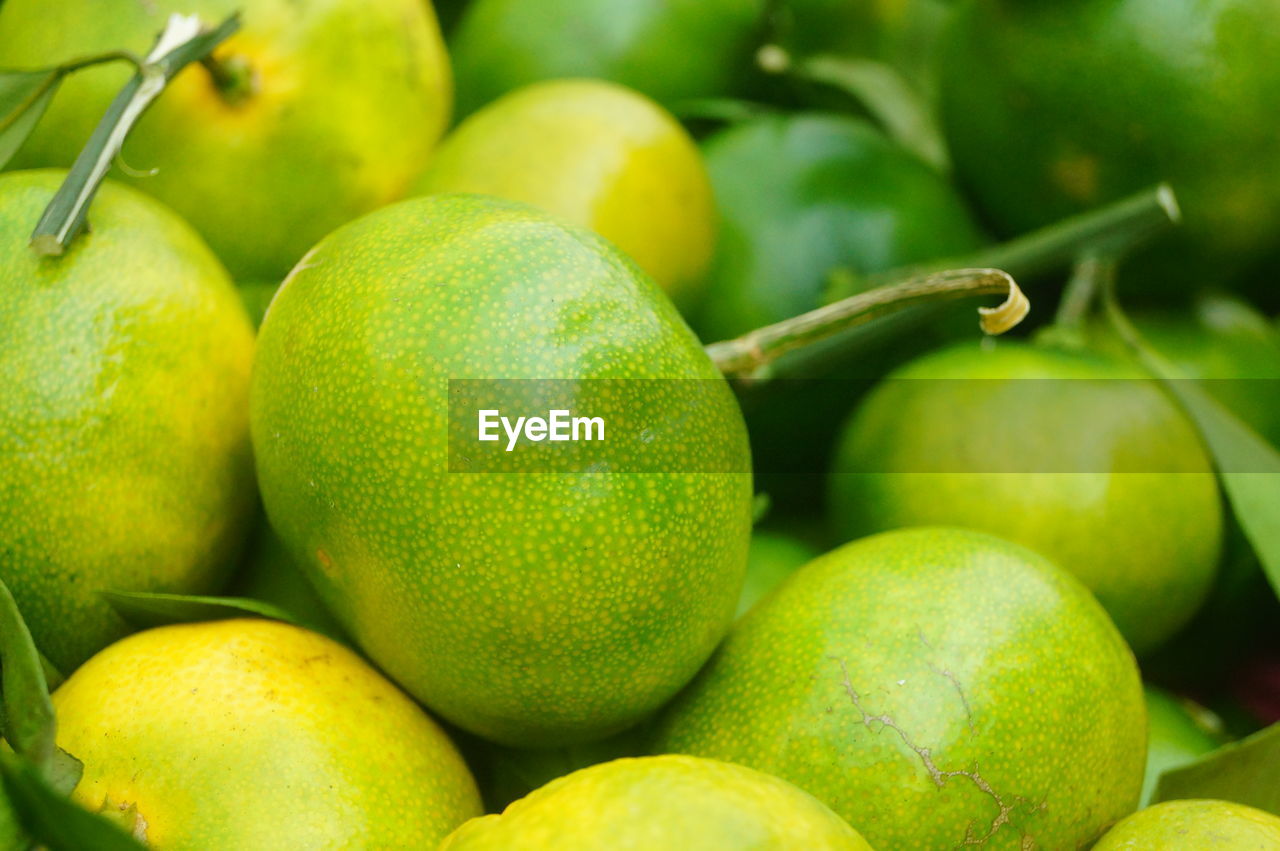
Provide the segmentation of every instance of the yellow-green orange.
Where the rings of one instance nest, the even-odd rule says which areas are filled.
[[[84,763],[84,773],[72,797],[91,810],[110,810],[153,849],[384,848],[430,848],[458,825],[482,811],[474,782],[446,734],[414,703],[347,648],[301,628],[268,620],[230,620],[153,629],[124,639],[91,659],[54,693],[59,745]]]
[[[827,804],[879,848],[951,848],[974,843],[990,849],[1081,848],[1135,808],[1141,790],[1146,737],[1142,690],[1134,658],[1101,607],[1076,579],[1027,549],[983,533],[961,529],[922,528],[885,533],[846,545],[805,566],[738,623],[707,666],[658,719],[657,749],[734,761],[785,778]]]
[[[60,258],[38,258],[28,247],[28,236],[65,175],[53,170],[0,175],[0,404],[0,577],[9,585],[40,649],[64,672],[129,630],[99,594],[104,590],[209,592],[231,568],[247,529],[254,501],[248,422],[248,388],[253,346],[252,328],[228,276],[195,232],[155,200],[110,182],[103,185],[89,213],[91,228]]]
[[[621,759],[587,768],[559,778],[509,806],[501,815],[488,815],[463,825],[441,845],[440,851],[505,851],[514,847],[531,851],[584,851],[607,848],[622,851],[663,851],[680,846],[716,851],[807,849],[818,851],[871,851],[866,841],[826,806],[785,781],[739,765],[687,756],[666,755],[634,759]]]
[[[1095,593],[1137,653],[1149,652],[1187,623],[1206,597],[1216,572],[1222,534],[1222,512],[1210,461],[1192,425],[1157,385],[1134,367],[1102,355],[1004,341],[991,348],[967,343],[927,355],[893,372],[868,395],[843,429],[830,483],[833,525],[845,540],[902,526],[943,524],[982,529],[1027,545],[1076,575]]]
[[[336,231],[311,251],[278,291],[260,332],[251,404],[259,484],[272,525],[350,633],[380,666],[429,707],[465,729],[503,743],[526,747],[571,744],[616,733],[656,709],[693,675],[728,628],[743,578],[751,517],[751,487],[745,430],[732,393],[670,301],[625,255],[598,236],[526,205],[482,196],[433,195],[379,210]],[[513,401],[503,416],[546,415],[529,400],[545,392],[558,406],[604,419],[608,438],[595,443],[522,443],[516,452],[476,441],[478,409],[468,401],[489,392]]]
[[[486,194],[529,203],[596,231],[629,254],[682,308],[696,301],[714,246],[715,211],[709,180],[696,145],[672,115],[640,93],[602,80],[556,80],[530,85],[510,93],[468,118],[444,141],[417,187],[421,193],[462,192]]]
[[[279,279],[318,238],[349,219],[401,196],[425,165],[432,147],[447,123],[453,93],[448,62],[430,4],[421,0],[72,0],[8,0],[0,13],[0,67],[39,67],[108,50],[127,49],[144,55],[172,12],[195,13],[212,25],[237,10],[243,12],[243,28],[214,53],[251,80],[246,84],[220,83],[199,63],[183,71],[139,123],[124,148],[123,159],[144,175],[118,174],[172,206],[201,232],[237,278]],[[80,72],[67,79],[44,119],[15,161],[20,165],[69,165],[132,69],[118,63]]]
[[[1280,817],[1246,806],[1219,800],[1180,800],[1167,802],[1139,811],[1120,822],[1094,846],[1094,851],[1207,851],[1277,851],[1280,847]]]
[[[1144,806],[1152,801],[1161,774],[1191,762],[1215,749],[1222,743],[1221,722],[1206,709],[1149,684],[1145,689],[1148,718],[1148,752],[1142,799]],[[1217,723],[1217,729],[1210,724]]]

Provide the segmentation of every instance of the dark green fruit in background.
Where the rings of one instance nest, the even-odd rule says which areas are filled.
[[[877,848],[951,848],[974,843],[990,849],[1081,848],[1136,806],[1141,788],[1146,737],[1142,690],[1133,656],[1098,603],[1075,579],[1032,552],[983,533],[926,527],[878,535],[837,549],[802,568],[736,625],[713,659],[658,719],[657,749],[729,760],[774,774],[815,795],[858,829]]]
[[[1224,740],[1219,721],[1216,728],[1210,724],[1218,720],[1208,710],[1156,687],[1148,685],[1144,688],[1148,718],[1148,740],[1147,763],[1142,796],[1142,806],[1150,805],[1161,773],[1189,763],[1217,748]]]
[[[721,216],[721,232],[704,308],[694,324],[705,341],[726,339],[820,306],[829,292],[831,272],[840,268],[862,276],[928,260],[965,253],[979,247],[984,239],[958,193],[934,170],[863,120],[831,114],[803,114],[796,116],[766,116],[734,125],[706,141],[704,151]]]
[[[1019,233],[1166,180],[1171,183],[1183,207],[1186,228],[1150,250],[1140,267],[1145,286],[1155,293],[1225,282],[1251,270],[1280,239],[1280,117],[1274,105],[1280,101],[1280,1],[1267,0],[1075,0],[1048,4],[1015,0],[977,0],[962,7],[944,38],[940,56],[944,123],[958,175],[1002,234]]]
[[[290,615],[296,624],[344,643],[351,643],[339,623],[323,602],[264,517],[259,516],[257,527],[242,564],[227,588],[227,594],[262,601],[278,607]]]
[[[474,0],[449,40],[458,93],[458,112],[463,117],[509,91],[535,81],[567,77],[594,77],[618,82],[642,92],[669,107],[686,100],[731,95],[740,91],[753,66],[754,53],[763,35],[764,0]]]
[[[938,39],[948,18],[957,4],[947,0],[779,0],[772,16],[771,39],[796,57],[826,55],[879,60],[895,68],[922,93],[932,96],[937,85],[935,63]]]
[[[1210,462],[1191,424],[1154,382],[1125,362],[1101,355],[1000,340],[993,348],[968,343],[929,354],[894,372],[866,398],[844,428],[830,484],[833,527],[845,540],[904,525],[945,524],[987,530],[1036,550],[1081,579],[1095,593],[1138,654],[1153,650],[1186,623],[1205,599],[1216,572],[1222,534],[1222,510]]]
[[[278,0],[7,0],[0,12],[0,68],[42,67],[100,52],[126,49],[145,56],[170,13],[197,14],[210,27],[239,10],[243,28],[214,53],[242,83],[220,82],[198,62],[181,72],[143,117],[125,145],[115,175],[172,206],[205,237],[236,279],[280,279],[313,243],[335,227],[371,209],[403,196],[448,122],[453,95],[448,61],[430,4],[424,0],[329,0],[320,3]],[[124,62],[84,70],[66,79],[43,120],[15,159],[16,166],[69,166],[133,69]]]
[[[523,205],[477,196],[438,195],[409,201],[369,215],[323,239],[281,286],[261,330],[252,395],[252,421],[260,487],[272,525],[364,651],[417,698],[458,726],[504,744],[546,748],[601,738],[631,725],[669,699],[699,668],[730,625],[743,579],[753,506],[746,435],[733,394],[666,296],[626,257],[598,236]],[[628,381],[607,384],[588,398],[615,431],[598,462],[584,468],[527,467],[527,472],[450,472],[448,443],[476,431],[450,433],[448,379],[694,379],[705,390],[696,405],[687,405],[689,381]],[[642,456],[659,472],[626,472]]]
[[[100,595],[103,590],[210,593],[231,570],[252,519],[254,496],[248,425],[248,387],[253,348],[252,327],[225,270],[189,226],[157,201],[114,183],[103,185],[90,212],[90,228],[60,257],[38,257],[28,246],[29,235],[66,174],[59,170],[0,175],[0,484],[0,576],[11,589],[38,647],[60,670],[69,671],[129,629]]]
[[[821,554],[821,550],[810,542],[795,535],[780,531],[757,529],[752,535],[748,555],[746,580],[738,603],[738,617],[742,616],[798,569]]]
[[[695,318],[695,327],[705,341],[725,339],[820,306],[827,300],[862,288],[861,276],[969,251],[981,245],[983,237],[956,191],[930,167],[863,120],[831,114],[810,113],[793,116],[765,116],[730,127],[709,139],[703,147],[721,216],[719,239],[702,312]],[[854,369],[843,363],[831,364],[821,381],[780,381],[743,397],[760,484],[782,513],[814,513],[837,426],[874,375],[938,339],[933,329],[916,335],[896,352],[879,351],[875,359],[861,358]],[[831,284],[835,270],[844,270],[838,289]]]

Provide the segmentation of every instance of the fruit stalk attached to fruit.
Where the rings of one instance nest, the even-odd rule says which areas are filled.
[[[71,241],[85,227],[88,205],[120,150],[129,131],[147,108],[163,91],[167,83],[188,64],[204,57],[239,28],[239,15],[232,15],[214,30],[203,30],[198,17],[173,15],[152,50],[139,67],[137,74],[118,94],[74,164],[66,181],[49,205],[32,234],[31,246],[40,256],[61,255]]]

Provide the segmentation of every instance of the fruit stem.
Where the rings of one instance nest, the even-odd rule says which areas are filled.
[[[1076,263],[1061,298],[1054,320],[1055,326],[1072,331],[1080,330],[1086,317],[1104,286],[1104,281],[1114,276],[1117,264],[1113,255],[1090,251],[1083,255]]]
[[[996,308],[979,308],[981,329],[988,334],[1001,334],[1018,324],[1029,312],[1029,302],[1010,275],[997,269],[962,269],[935,273],[854,295],[837,302],[750,332],[736,339],[707,345],[706,351],[722,373],[731,378],[752,379],[761,377],[769,364],[788,352],[805,347],[852,327],[919,304],[976,295],[1005,294],[1006,300]]]
[[[119,92],[71,168],[66,179],[44,212],[31,236],[31,247],[40,256],[60,256],[70,243],[85,227],[88,207],[129,132],[145,110],[163,91],[167,83],[186,65],[203,57],[239,28],[238,14],[233,14],[213,31],[204,30],[197,16],[172,15],[152,50],[139,66],[138,71]]]
[[[875,287],[955,268],[998,268],[1021,280],[1070,264],[1084,253],[1119,256],[1180,222],[1180,213],[1174,192],[1164,183],[1150,189],[1046,227],[1007,242],[960,257],[875,274],[859,279],[862,286]],[[817,344],[793,352],[770,366],[770,377],[800,377],[820,374],[831,366],[848,362],[855,354],[871,351],[888,341],[898,339],[937,315],[939,304],[924,304],[845,330]]]
[[[1122,256],[1150,238],[1181,222],[1181,212],[1172,187],[1164,183],[1094,210],[1077,215],[1011,240],[970,254],[889,273],[894,278],[961,266],[1000,268],[1019,278],[1033,277],[1074,262],[1083,254],[1089,252],[1103,255]]]

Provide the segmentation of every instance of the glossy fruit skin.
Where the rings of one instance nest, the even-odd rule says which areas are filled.
[[[956,190],[919,158],[895,144],[867,122],[855,118],[817,113],[792,116],[766,116],[742,122],[710,138],[703,147],[721,217],[721,231],[704,306],[694,324],[705,341],[728,339],[758,327],[822,306],[832,271],[840,267],[865,275],[974,250],[983,243],[982,235]]]
[[[72,797],[88,809],[135,807],[149,848],[430,848],[463,821],[482,812],[474,782],[450,740],[427,714],[350,650],[320,635],[276,621],[245,619],[163,627],[139,633],[104,650],[75,673],[54,693],[59,746],[83,760],[85,772]]]
[[[1280,847],[1280,819],[1269,813],[1246,806],[1219,800],[1179,800],[1162,803],[1142,810],[1121,821],[1094,846],[1094,851],[1145,851],[1158,848],[1164,851],[1208,851],[1218,849],[1270,851]]]
[[[667,755],[633,759],[620,759],[581,770],[551,782],[508,807],[501,815],[490,815],[468,822],[442,843],[439,851],[500,850],[510,849],[583,851],[606,848],[628,851],[662,851],[678,847],[731,851],[739,849],[812,849],[824,851],[870,851],[870,846],[857,832],[812,796],[781,780],[743,766],[686,756]]]
[[[1142,267],[1147,288],[1158,293],[1223,281],[1259,262],[1280,237],[1280,150],[1273,142],[1280,128],[1273,105],[1280,99],[1280,66],[1270,60],[1280,49],[1277,0],[1078,0],[1066,3],[1033,3],[1020,0],[979,0],[960,7],[941,47],[942,115],[957,172],[1002,235],[1025,231],[1167,180],[1180,198],[1186,226],[1146,254]]]
[[[171,12],[198,13],[205,22],[218,22],[239,9],[244,26],[214,54],[247,58],[256,74],[258,90],[241,103],[228,102],[199,63],[183,71],[141,119],[124,149],[123,160],[148,175],[133,178],[118,170],[115,175],[171,205],[201,232],[237,279],[280,279],[313,243],[332,229],[366,211],[403,196],[448,122],[452,93],[448,61],[430,4],[419,0],[344,0],[298,4],[289,0],[69,0],[51,4],[37,0],[9,0],[0,14],[0,67],[40,67],[70,58],[123,48],[145,55]],[[77,73],[66,80],[46,116],[14,162],[20,166],[70,165],[132,69],[118,63]]]
[[[745,614],[799,568],[821,554],[821,550],[809,542],[793,535],[778,531],[759,529],[753,532],[748,553],[746,581],[738,602],[738,618]]]
[[[764,0],[474,0],[449,41],[456,75],[459,113],[465,116],[515,88],[540,80],[570,77],[588,77],[611,80],[638,90],[669,107],[682,101],[735,94],[752,70],[753,54],[763,37]]]
[[[361,647],[410,692],[453,723],[498,743],[547,748],[603,737],[639,721],[690,679],[728,628],[742,582],[751,521],[751,481],[745,430],[733,395],[667,298],[627,257],[597,236],[521,204],[476,196],[437,195],[406,202],[363,217],[322,241],[279,290],[261,330],[251,406],[260,487],[272,525]],[[707,382],[704,403],[692,413],[672,406],[675,382],[645,382],[633,400],[602,399],[620,418],[653,423],[655,467],[676,472],[625,473],[636,446],[610,446],[609,469],[540,473],[448,473],[448,378],[700,379]]]
[[[879,848],[948,848],[978,840],[991,849],[1022,848],[1027,837],[1043,848],[1082,847],[1136,806],[1141,787],[1146,737],[1142,687],[1133,657],[1103,610],[1078,581],[1027,549],[983,533],[941,527],[888,532],[842,546],[804,567],[736,625],[713,659],[658,719],[656,749],[729,760],[777,775],[816,795]]]
[[[28,247],[29,234],[66,174],[60,171],[30,171],[0,175],[0,407],[0,576],[12,591],[38,646],[60,670],[67,671],[130,630],[99,594],[104,590],[210,593],[233,567],[253,513],[254,495],[248,425],[248,392],[253,346],[252,328],[224,269],[191,228],[155,200],[112,182],[103,185],[90,212],[91,231],[81,236],[61,258],[38,258]]]
[[[1223,736],[1206,725],[1204,718],[1208,711],[1157,687],[1146,685],[1145,689],[1148,723],[1148,744],[1146,772],[1144,778],[1141,806],[1145,807],[1152,803],[1160,775],[1164,772],[1189,763],[1217,748],[1223,741]]]
[[[710,183],[698,147],[672,115],[640,93],[606,81],[579,79],[535,83],[511,92],[469,117],[445,139],[415,189],[415,194],[458,192],[485,194],[529,203],[597,232],[627,253],[685,310],[697,303],[714,247],[716,214]]]
[[[1216,572],[1222,537],[1222,509],[1210,461],[1189,421],[1155,384],[1126,363],[1099,355],[1003,340],[990,347],[963,343],[922,357],[893,373],[866,397],[844,428],[830,481],[832,527],[846,540],[886,529],[923,524],[944,524],[986,530],[1034,549],[1080,578],[1096,595],[1139,656],[1155,648],[1189,620],[1206,597]]]

